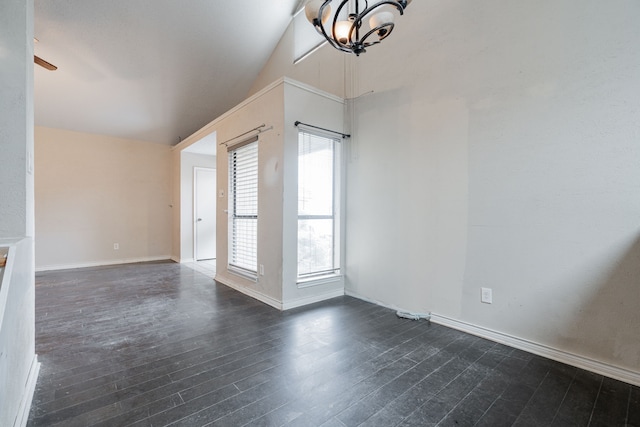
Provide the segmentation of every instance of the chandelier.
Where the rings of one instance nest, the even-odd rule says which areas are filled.
[[[335,0],[310,0],[305,7],[305,13],[307,18],[315,27],[318,32],[336,49],[349,53],[353,53],[357,56],[366,51],[368,47],[377,44],[390,35],[394,27],[394,8],[401,15],[412,0],[400,0],[396,1],[386,0],[371,2],[364,0],[339,0],[334,3],[339,4],[333,14],[331,5]],[[331,21],[331,26],[328,28],[324,25]]]

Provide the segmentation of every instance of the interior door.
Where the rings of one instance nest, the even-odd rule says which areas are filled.
[[[208,168],[194,168],[194,202],[195,224],[194,228],[195,252],[195,259],[199,261],[216,258],[216,170]]]

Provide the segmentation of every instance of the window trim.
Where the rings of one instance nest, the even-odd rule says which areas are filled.
[[[342,203],[341,166],[341,140],[332,134],[300,126],[298,132],[298,152],[297,159],[299,162],[300,156],[300,138],[301,134],[306,134],[315,137],[327,139],[332,141],[332,165],[333,169],[332,180],[332,215],[301,215],[297,212],[296,219],[296,231],[298,228],[300,219],[331,219],[333,231],[332,236],[332,248],[333,268],[328,270],[319,271],[300,275],[298,269],[298,259],[296,262],[296,281],[298,288],[303,288],[323,284],[339,281],[343,276],[341,272],[342,268],[342,249],[341,244],[342,228],[341,207]],[[296,254],[299,242],[298,238],[296,238]],[[296,211],[300,207],[296,205]]]
[[[293,24],[293,36],[294,40],[293,53],[293,63],[295,66],[313,54],[329,42],[320,34],[317,31],[313,25],[309,23],[304,12],[304,6],[296,13],[295,13],[292,20]]]
[[[229,213],[229,218],[227,260],[227,270],[232,273],[241,276],[250,280],[257,281],[258,275],[258,244],[257,233],[259,217],[258,207],[257,203],[259,190],[258,191],[259,181],[258,158],[259,154],[258,145],[258,137],[254,136],[227,147],[228,157],[228,174],[229,178],[228,187],[229,201],[228,199]],[[234,155],[237,151],[251,144],[255,144],[255,181],[256,189],[255,193],[256,201],[256,214],[246,214],[236,215],[237,193],[234,187],[236,181],[233,175],[237,168],[232,166]],[[256,233],[255,244],[255,270],[246,268],[246,267],[232,263],[233,259],[234,243],[234,226],[237,219],[255,220]]]

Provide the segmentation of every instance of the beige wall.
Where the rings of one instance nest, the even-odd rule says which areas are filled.
[[[629,1],[598,2],[535,0],[512,2],[493,0],[478,3],[458,0],[413,2],[388,40],[340,68],[343,54],[323,52],[323,73],[346,74],[346,92],[351,96],[374,91],[351,102],[352,139],[348,142],[347,185],[347,291],[387,305],[418,312],[431,311],[459,323],[501,333],[511,341],[575,355],[630,373],[629,380],[640,382],[640,341],[636,338],[640,322],[640,225],[640,187],[638,129],[640,89],[640,29],[634,17],[640,16],[640,3]],[[322,81],[317,71],[289,65],[285,40],[262,73],[289,75],[312,85]],[[493,305],[480,303],[480,287],[493,288]]]
[[[35,135],[36,147],[36,268],[44,269],[105,264],[169,258],[171,250],[171,176],[170,147],[164,145],[48,128],[37,127]],[[114,250],[114,243],[119,243],[119,250]]]
[[[171,209],[172,213],[171,222],[171,259],[176,262],[180,262],[181,258],[181,223],[182,219],[181,210],[181,152],[177,149],[172,149],[170,153],[171,177]]]

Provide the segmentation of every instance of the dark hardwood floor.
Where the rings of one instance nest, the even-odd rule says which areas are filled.
[[[28,425],[33,426],[206,426],[415,426],[640,426],[640,392],[639,388],[424,321],[399,320],[393,311],[346,296],[283,313],[219,284],[195,270],[173,263],[149,263],[43,273],[36,276],[36,350],[42,365]]]

